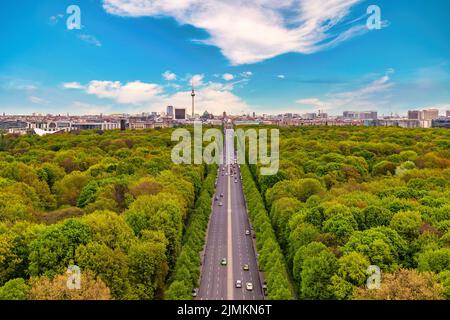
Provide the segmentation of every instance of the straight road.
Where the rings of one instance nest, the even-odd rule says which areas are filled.
[[[202,268],[200,285],[197,300],[263,300],[263,296],[253,243],[251,235],[246,235],[246,230],[251,230],[247,214],[238,165],[228,165],[234,162],[233,132],[228,130],[225,141],[224,154],[225,165],[220,166],[217,183],[216,194],[220,200],[215,201],[209,225]],[[246,285],[247,281],[253,284],[253,290],[247,290]],[[235,288],[236,280],[240,280],[243,288]],[[223,266],[220,262],[223,258],[227,259],[227,265]],[[249,271],[243,271],[244,264],[249,264]],[[222,206],[218,206],[221,201]]]

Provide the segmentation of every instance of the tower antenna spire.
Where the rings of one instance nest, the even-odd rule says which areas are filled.
[[[193,79],[191,80],[192,90],[191,94],[192,100],[192,118],[194,118],[195,106],[195,95],[196,97],[194,86],[194,81]]]

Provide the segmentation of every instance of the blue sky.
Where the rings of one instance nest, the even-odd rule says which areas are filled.
[[[198,111],[241,113],[255,111],[259,113],[306,112],[323,110],[335,115],[345,110],[378,110],[380,114],[403,113],[409,109],[432,107],[450,110],[450,2],[446,0],[372,0],[253,0],[78,0],[18,0],[2,2],[0,13],[0,112],[12,114],[37,112],[83,114],[126,112],[133,113],[163,111],[168,103],[177,107],[190,107],[190,85],[193,80],[197,89]],[[373,3],[381,8],[382,26],[381,30],[367,30],[367,8]],[[77,4],[81,10],[81,30],[68,30],[66,7]]]

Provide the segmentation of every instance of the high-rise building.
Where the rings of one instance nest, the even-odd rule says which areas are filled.
[[[185,120],[186,118],[186,108],[175,108],[175,119],[178,120]]]
[[[166,111],[167,117],[172,118],[174,117],[174,110],[173,106],[167,106]]]
[[[421,120],[431,120],[438,119],[439,117],[439,110],[437,109],[426,109],[428,110],[423,110],[421,113]]]
[[[355,111],[344,111],[343,114],[343,118],[347,119],[356,120],[369,120],[371,119],[376,120],[378,117],[378,115],[376,111],[361,111],[363,112]]]
[[[416,110],[410,110],[412,111],[408,111],[408,119],[413,120],[419,120],[420,118],[420,116],[421,112]]]
[[[359,116],[357,112],[351,111],[344,111],[343,114],[343,118],[348,119],[355,119],[359,118]]]
[[[446,113],[446,117],[449,118],[450,118],[450,110],[447,110]]]
[[[376,111],[363,111],[365,112],[360,112],[359,119],[366,120],[370,119],[372,120],[376,120],[378,117],[378,115]]]

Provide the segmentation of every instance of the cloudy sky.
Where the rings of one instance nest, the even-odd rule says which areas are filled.
[[[259,113],[305,112],[323,110],[335,115],[345,110],[378,110],[380,114],[403,113],[409,109],[432,107],[450,110],[450,0],[373,0],[212,0],[14,0],[3,1],[0,13],[0,112],[11,114],[37,112],[83,114],[164,111],[166,105],[190,108],[190,83],[196,86],[198,111],[244,113],[255,111]],[[68,30],[66,8],[77,4],[81,10],[81,29]],[[381,29],[369,31],[367,8],[376,4],[381,10]]]

